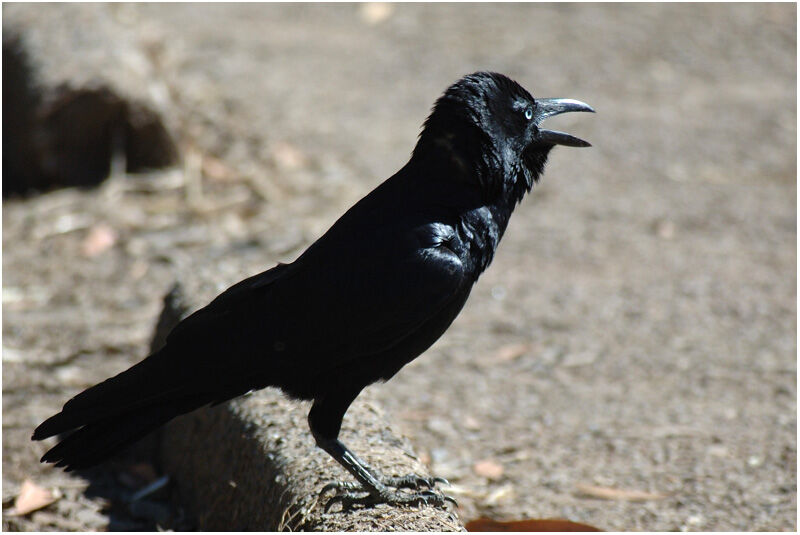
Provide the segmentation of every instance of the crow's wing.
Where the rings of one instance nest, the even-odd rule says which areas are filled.
[[[457,255],[446,247],[446,239],[453,231],[444,225],[424,223],[416,226],[395,221],[390,225],[376,226],[343,240],[335,227],[292,264],[284,264],[238,283],[178,325],[167,339],[168,354],[183,361],[196,373],[223,382],[234,382],[279,368],[286,370],[313,366],[315,374],[346,364],[348,360],[385,351],[414,333],[431,318],[469,291],[471,284]]]

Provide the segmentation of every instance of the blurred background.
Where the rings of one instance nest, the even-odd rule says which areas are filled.
[[[576,98],[592,104],[597,115],[571,114],[548,123],[593,142],[592,149],[555,148],[542,182],[517,210],[495,260],[451,329],[434,347],[385,385],[374,386],[375,394],[436,475],[450,479],[462,519],[568,518],[609,530],[796,530],[796,6],[792,4],[335,4],[4,4],[3,22],[3,528],[13,530],[154,529],[153,520],[122,516],[85,490],[85,483],[37,462],[47,445],[28,441],[33,428],[78,391],[144,358],[163,296],[180,272],[197,265],[243,277],[295,258],[349,206],[406,163],[430,107],[448,84],[477,69],[509,74],[535,96]],[[51,493],[55,503],[28,515],[13,506],[26,480]]]

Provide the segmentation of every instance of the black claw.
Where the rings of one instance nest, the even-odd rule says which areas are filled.
[[[326,504],[323,511],[327,513],[336,503],[341,504],[341,509],[343,512],[352,509],[353,505],[362,505],[366,506],[375,505],[381,503],[388,503],[380,496],[369,494],[362,496],[357,495],[351,492],[349,492],[332,497]]]
[[[405,488],[418,489],[422,487],[434,488],[437,483],[445,484],[449,486],[449,483],[446,479],[438,477],[425,477],[414,474],[409,474],[409,475],[398,477],[388,477],[382,479],[382,483],[388,487],[399,488]]]
[[[331,482],[324,486],[319,493],[320,498],[330,491],[334,491],[335,495],[326,502],[324,509],[326,513],[336,504],[340,504],[342,511],[350,510],[354,505],[373,506],[379,504],[415,506],[428,505],[443,507],[449,502],[458,507],[457,502],[451,497],[434,490],[436,484],[450,485],[446,479],[438,477],[427,478],[414,474],[400,477],[380,477],[380,482],[385,486],[373,489],[367,488],[356,482],[340,481]],[[416,492],[405,492],[390,489],[419,489],[427,486],[427,489]]]
[[[431,490],[427,490],[419,493],[414,496],[414,502],[417,504],[440,506],[444,506],[448,500],[449,501],[456,502],[452,498]]]
[[[320,490],[319,495],[321,497],[323,497],[328,491],[333,490],[338,490],[338,482],[333,482],[326,485]]]
[[[339,503],[343,504],[342,505],[343,512],[346,508],[343,496],[334,496],[326,502],[324,508],[324,512],[327,513],[331,508],[334,504]]]
[[[372,506],[380,504],[399,506],[416,506],[429,505],[443,507],[449,502],[457,506],[456,500],[433,490],[427,490],[415,493],[388,491],[377,493],[369,493],[365,495],[360,495],[350,491],[335,495],[326,502],[323,510],[327,513],[336,503],[341,504],[341,511],[348,511],[355,505]],[[348,485],[340,485],[336,483],[326,485],[323,491],[334,489],[339,490]],[[325,493],[320,491],[320,495]]]

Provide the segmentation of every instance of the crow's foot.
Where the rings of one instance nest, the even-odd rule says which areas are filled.
[[[336,438],[324,438],[315,433],[316,442],[356,478],[357,482],[346,482],[338,481],[327,484],[320,492],[319,497],[323,496],[329,491],[334,491],[334,495],[326,504],[325,509],[326,513],[335,503],[341,504],[342,510],[348,510],[354,505],[371,506],[379,504],[400,505],[426,505],[443,506],[448,502],[458,505],[454,499],[433,489],[437,483],[449,484],[444,478],[425,477],[414,474],[398,477],[386,477],[368,466]],[[402,491],[397,489],[409,489],[409,491]],[[312,421],[312,433],[314,428]]]
[[[335,490],[339,492],[327,501],[325,508],[326,513],[337,503],[341,504],[342,511],[346,511],[357,505],[368,507],[380,504],[385,504],[399,506],[416,506],[423,505],[444,506],[449,502],[457,506],[456,501],[452,498],[434,490],[425,490],[417,492],[406,492],[385,488],[373,492],[356,483],[348,482],[335,482],[325,486],[319,495],[323,495],[330,490]],[[404,479],[400,483],[411,484],[409,480]]]
[[[449,482],[445,479],[440,477],[425,477],[415,474],[409,474],[409,475],[398,477],[386,477],[382,478],[382,482],[387,486],[399,489],[401,488],[418,489],[423,488],[433,489],[437,483],[449,486]]]
[[[408,475],[396,477],[378,476],[377,478],[384,486],[399,489],[412,489],[416,490],[422,488],[433,489],[437,483],[445,485],[450,485],[446,479],[439,477],[426,477],[415,474],[408,474]],[[356,482],[337,481],[327,484],[320,492],[320,496],[331,490],[337,491],[355,491],[370,492],[365,488],[360,484]]]

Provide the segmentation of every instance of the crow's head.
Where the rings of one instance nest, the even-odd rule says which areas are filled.
[[[548,117],[570,111],[594,111],[590,106],[580,101],[568,99],[535,99],[520,85],[502,74],[479,72],[464,77],[447,89],[443,96],[439,98],[425,124],[414,152],[415,157],[443,162],[460,176],[481,186],[488,196],[503,195],[518,202],[529,191],[542,172],[549,152],[556,145],[583,147],[591,145],[587,142],[565,133],[540,128],[540,123]]]

